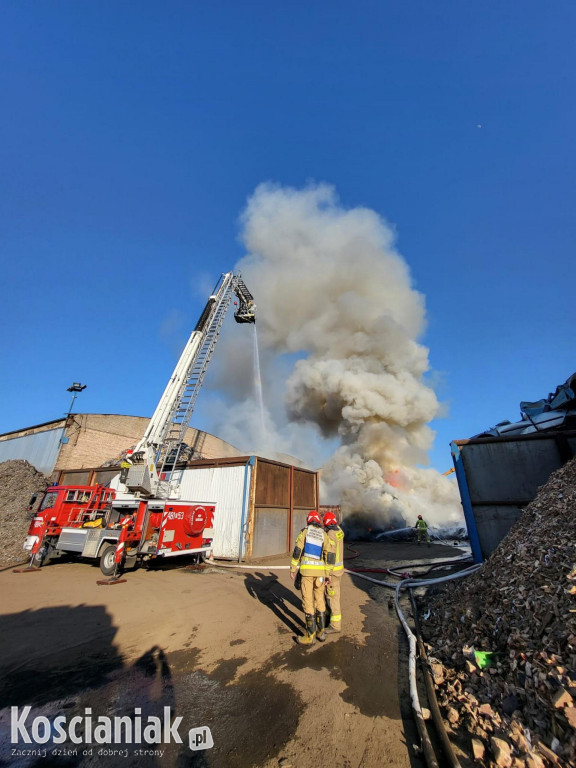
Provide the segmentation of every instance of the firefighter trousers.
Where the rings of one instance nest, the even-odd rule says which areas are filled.
[[[421,539],[427,542],[430,542],[430,538],[428,532],[428,530],[424,528],[418,528],[416,532],[417,534],[417,543],[420,543]]]
[[[330,611],[330,625],[336,629],[340,629],[341,625],[341,601],[340,603],[342,573],[337,574],[333,573],[331,577],[331,583],[326,587],[327,600]]]
[[[326,611],[325,595],[325,578],[320,584],[319,577],[302,575],[301,587],[303,610],[306,615],[314,615],[317,611],[322,613]]]

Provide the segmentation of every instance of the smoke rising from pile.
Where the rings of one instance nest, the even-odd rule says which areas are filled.
[[[243,238],[248,254],[238,266],[256,299],[259,340],[263,351],[263,367],[276,355],[293,353],[299,356],[283,386],[289,422],[316,426],[324,438],[338,438],[337,449],[321,470],[330,503],[341,503],[345,514],[363,514],[367,525],[413,524],[416,514],[423,514],[429,522],[461,522],[459,499],[454,484],[435,471],[417,466],[425,463],[435,435],[426,424],[438,414],[439,404],[434,391],[422,381],[428,369],[428,351],[418,340],[425,327],[424,297],[412,288],[408,265],[394,248],[394,232],[376,212],[365,208],[343,209],[332,186],[321,184],[298,190],[267,184],[260,185],[249,201],[242,217]]]

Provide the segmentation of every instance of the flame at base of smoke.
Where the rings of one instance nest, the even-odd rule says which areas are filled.
[[[358,446],[341,446],[323,468],[322,475],[329,499],[339,499],[344,518],[353,518],[357,529],[363,527],[374,531],[414,525],[418,515],[422,515],[429,525],[463,525],[463,517],[458,489],[454,481],[445,477],[435,470],[411,466],[397,466],[385,474],[380,464],[372,458],[363,457],[357,450]]]

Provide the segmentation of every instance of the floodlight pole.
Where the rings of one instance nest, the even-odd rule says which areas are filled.
[[[69,409],[67,413],[67,417],[68,419],[71,414],[76,397],[77,397],[77,393],[74,393],[72,396],[71,405],[70,403]]]
[[[64,429],[60,442],[64,444],[68,442],[68,439],[65,435],[65,430],[68,425],[68,421],[71,415],[73,406],[78,393],[82,392],[87,386],[75,381],[74,383],[66,390],[73,393],[71,403],[68,412],[66,416],[66,421]]]
[[[72,409],[76,398],[78,394],[84,390],[87,386],[75,381],[67,390],[68,391],[73,393],[71,402],[67,416],[68,417],[71,415]]]

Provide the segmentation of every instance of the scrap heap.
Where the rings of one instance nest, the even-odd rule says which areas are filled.
[[[0,566],[14,565],[27,559],[27,554],[23,550],[24,541],[28,532],[31,514],[28,510],[29,503],[33,494],[42,494],[49,482],[48,478],[38,471],[25,460],[12,460],[0,463],[0,523],[2,527],[2,537],[0,541]]]
[[[430,613],[423,623],[423,635],[429,651],[440,704],[455,738],[467,733],[472,738],[471,747],[477,764],[533,768],[576,765],[576,553],[576,458],[554,473],[481,569],[471,577],[450,583],[427,603]]]

